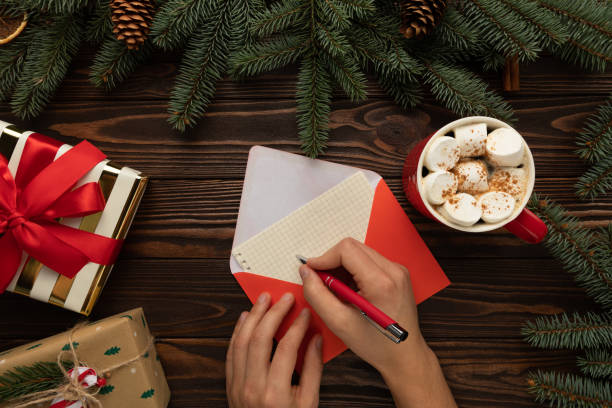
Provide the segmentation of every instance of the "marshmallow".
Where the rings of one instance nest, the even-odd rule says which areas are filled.
[[[459,146],[461,157],[472,157],[483,156],[485,153],[485,148],[487,136],[487,125],[484,123],[479,123],[459,127],[454,130],[455,138]]]
[[[478,201],[478,205],[482,210],[482,218],[485,223],[497,223],[509,217],[513,212],[515,208],[516,202],[513,196],[507,193],[495,191],[486,193],[479,197]]]
[[[425,157],[424,164],[431,171],[445,171],[453,168],[459,159],[460,151],[456,140],[452,137],[447,136],[443,136],[434,140],[430,146]]]
[[[528,178],[526,169],[521,168],[503,167],[495,170],[492,175],[489,181],[489,191],[498,191],[507,193],[513,196],[517,201],[521,201],[523,198],[526,190]]]
[[[429,203],[433,205],[439,205],[444,203],[449,198],[457,192],[457,180],[454,174],[446,171],[441,171],[439,172],[433,172],[428,174],[423,180],[426,197]]]
[[[488,182],[488,174],[486,164],[480,160],[467,160],[465,159],[461,161],[451,170],[457,178],[458,182],[458,191],[473,194],[486,191],[489,189]]]
[[[521,135],[513,129],[507,128],[499,128],[488,134],[486,142],[486,156],[490,163],[495,166],[499,166],[516,167],[522,163],[524,155],[524,144]]]
[[[448,220],[459,225],[467,227],[476,223],[482,217],[482,211],[476,200],[472,195],[464,193],[458,193],[445,202],[443,206],[440,209],[440,213]]]

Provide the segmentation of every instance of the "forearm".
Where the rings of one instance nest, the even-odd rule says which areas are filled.
[[[392,371],[382,373],[383,377],[389,388],[395,401],[396,407],[401,408],[457,408],[456,404],[436,356],[425,343],[417,357],[410,362],[396,368]]]

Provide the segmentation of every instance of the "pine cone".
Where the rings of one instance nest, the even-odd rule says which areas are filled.
[[[111,0],[110,6],[112,11],[113,32],[118,40],[125,42],[128,49],[134,50],[139,48],[140,45],[144,43],[149,33],[155,9],[152,0]]]
[[[433,31],[440,21],[447,5],[447,0],[401,0],[399,5],[402,22],[401,32],[407,38],[421,38]]]

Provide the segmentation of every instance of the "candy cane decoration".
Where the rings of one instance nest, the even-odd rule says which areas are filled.
[[[87,388],[95,386],[100,387],[104,386],[106,383],[105,379],[97,376],[96,371],[88,367],[78,366],[78,381],[83,388]],[[83,405],[81,401],[68,401],[60,397],[53,400],[49,408],[83,408]],[[68,371],[68,376],[72,377],[73,373],[73,369]]]

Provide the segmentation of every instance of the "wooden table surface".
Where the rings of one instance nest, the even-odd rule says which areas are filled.
[[[225,407],[224,360],[228,340],[237,316],[251,305],[229,272],[229,259],[248,151],[251,146],[257,144],[299,153],[294,104],[295,68],[271,74],[239,84],[224,79],[219,85],[216,100],[198,126],[183,136],[173,132],[165,122],[167,98],[177,67],[173,60],[160,59],[142,68],[109,96],[89,83],[87,74],[91,55],[80,56],[51,104],[38,119],[23,122],[11,115],[6,104],[0,106],[0,118],[73,144],[86,137],[117,162],[139,169],[152,178],[117,265],[91,317],[96,319],[143,305],[154,335],[159,338],[158,348],[173,393],[171,407]],[[532,368],[575,370],[575,358],[572,352],[544,352],[527,346],[520,337],[520,324],[536,315],[597,308],[542,246],[524,244],[503,230],[477,235],[452,231],[421,216],[407,202],[400,187],[403,158],[416,142],[457,117],[429,98],[414,112],[401,111],[371,80],[369,101],[356,106],[338,94],[334,100],[329,148],[321,158],[373,170],[383,175],[453,284],[418,307],[424,335],[439,357],[460,407],[536,407],[526,390],[525,374]],[[586,74],[559,61],[547,58],[522,69],[521,92],[505,95],[515,109],[519,120],[516,126],[532,148],[537,170],[536,191],[558,201],[590,226],[605,225],[612,217],[612,198],[583,203],[574,197],[573,184],[586,167],[574,154],[574,140],[585,119],[612,90],[612,74]],[[326,365],[321,390],[321,407],[372,407],[393,406],[391,397],[377,372],[348,351]],[[13,294],[0,296],[0,350],[66,330],[80,319],[76,314]],[[495,88],[500,88],[499,77],[487,77]]]

